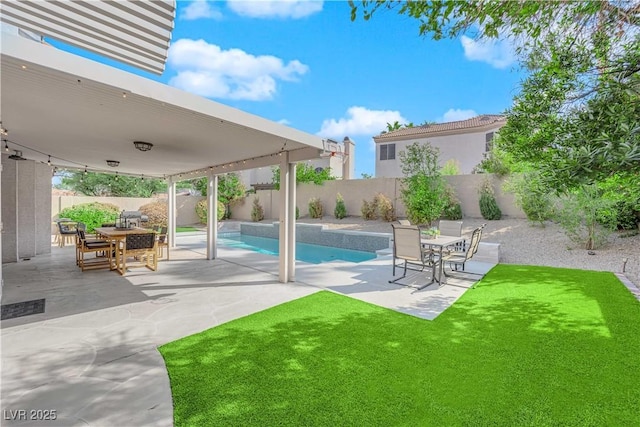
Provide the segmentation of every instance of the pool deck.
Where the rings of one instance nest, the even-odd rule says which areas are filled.
[[[205,236],[201,233],[180,233],[170,261],[161,261],[157,273],[142,268],[133,270],[124,277],[106,270],[81,272],[74,264],[74,247],[52,248],[52,253],[23,262],[3,265],[4,284],[2,304],[46,298],[46,312],[2,321],[1,326],[2,426],[171,426],[173,422],[169,379],[157,346],[255,312],[325,289],[425,319],[433,319],[453,303],[473,284],[474,280],[451,280],[444,286],[432,285],[420,291],[387,283],[391,276],[391,254],[361,263],[334,262],[316,265],[297,262],[296,282],[285,284],[278,283],[278,258],[240,249],[219,248],[217,260],[205,260]],[[56,410],[56,420],[38,422],[28,419],[29,410]],[[405,282],[419,284],[426,279],[423,273],[413,273]],[[467,268],[486,271],[492,267],[488,264],[476,264]]]

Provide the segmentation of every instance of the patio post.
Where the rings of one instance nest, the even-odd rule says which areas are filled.
[[[210,260],[217,258],[217,232],[218,224],[217,215],[218,183],[218,176],[211,171],[208,173],[207,192],[207,251],[207,259]]]
[[[279,153],[281,158],[280,165],[280,192],[279,227],[279,281],[286,284],[289,280],[290,274],[290,256],[291,244],[290,235],[291,231],[289,218],[291,197],[290,199],[291,187],[289,161],[289,151]],[[293,237],[295,240],[295,233]]]
[[[296,242],[296,199],[297,195],[296,176],[296,163],[288,163],[289,173],[289,184],[288,220],[289,236],[288,243],[289,247],[288,256],[288,281],[295,281],[295,268],[296,250],[295,246]]]
[[[168,236],[169,240],[168,244],[170,249],[176,247],[175,241],[176,237],[176,183],[173,177],[169,177],[168,184]],[[170,250],[168,250],[167,259],[170,260]]]

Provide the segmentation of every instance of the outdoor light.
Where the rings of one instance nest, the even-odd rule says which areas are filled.
[[[6,152],[10,151],[9,150],[8,142],[5,138],[4,143],[5,143],[5,147],[4,147]]]
[[[116,160],[106,160],[107,165],[111,167],[118,167],[120,162]]]
[[[135,148],[141,151],[150,151],[153,146],[153,144],[147,142],[139,141],[133,141]]]
[[[51,157],[49,154],[47,164],[49,166],[51,166]]]

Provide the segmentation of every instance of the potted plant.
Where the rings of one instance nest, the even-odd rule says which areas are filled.
[[[439,229],[436,227],[430,227],[430,228],[422,230],[421,232],[424,238],[427,239],[433,239],[437,238],[440,233]]]

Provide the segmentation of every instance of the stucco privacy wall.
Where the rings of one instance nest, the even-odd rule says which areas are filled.
[[[61,211],[65,208],[80,204],[95,202],[108,203],[116,205],[122,210],[137,210],[142,206],[158,200],[167,202],[165,198],[138,198],[116,197],[100,197],[78,196],[51,196],[51,204],[52,208],[50,218],[46,221],[50,222],[58,218]],[[177,225],[181,226],[199,223],[195,210],[195,206],[199,200],[205,199],[204,197],[192,196],[177,196],[176,200],[177,212]],[[55,232],[55,228],[51,231]]]
[[[308,216],[308,202],[313,197],[319,197],[322,202],[325,216],[333,216],[335,206],[336,196],[339,192],[344,198],[348,215],[361,216],[362,200],[371,201],[377,193],[383,193],[393,202],[398,217],[406,217],[406,211],[401,199],[401,180],[397,178],[375,178],[371,179],[325,181],[323,185],[304,183],[297,186],[297,204],[301,216]],[[503,180],[488,174],[469,174],[444,177],[454,189],[461,203],[464,217],[481,218],[478,189],[486,177],[492,181],[497,203],[501,209],[504,216],[516,218],[526,218],[523,212],[515,205],[513,195],[502,190]],[[232,206],[232,215],[234,219],[251,220],[251,211],[254,197],[258,197],[263,208],[266,218],[279,218],[278,190],[259,190],[242,201]]]
[[[3,223],[2,244],[2,262],[15,262],[21,259],[30,258],[40,254],[49,253],[51,249],[51,243],[49,234],[51,211],[51,170],[49,166],[28,160],[14,161],[3,155],[2,160],[2,219]]]

